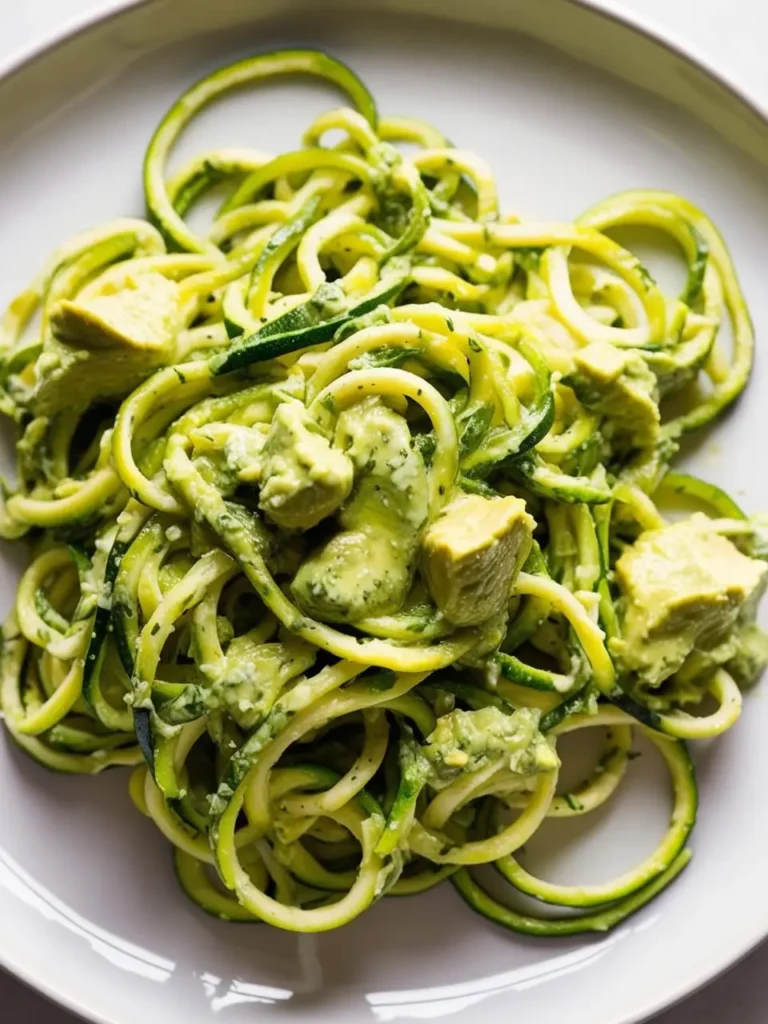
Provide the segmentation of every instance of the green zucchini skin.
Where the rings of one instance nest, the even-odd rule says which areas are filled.
[[[138,745],[150,771],[154,774],[155,754],[155,744],[151,720],[151,712],[145,708],[135,708],[133,712],[134,728]]]
[[[495,659],[503,677],[522,686],[545,692],[558,692],[558,687],[553,673],[527,665],[513,655],[498,653]]]
[[[512,855],[495,861],[495,867],[515,889],[546,904],[585,910],[604,910],[629,899],[669,871],[682,854],[695,826],[699,802],[697,785],[691,760],[684,743],[659,737],[650,732],[650,737],[663,756],[672,777],[675,795],[675,802],[668,831],[656,850],[637,866],[611,882],[595,886],[568,886],[546,883],[527,872]]]
[[[113,598],[115,582],[123,559],[133,540],[143,525],[147,515],[138,510],[135,515],[120,529],[111,546],[106,562],[101,589],[102,599],[97,605],[93,621],[90,638],[85,656],[83,675],[83,698],[92,712],[108,729],[112,723],[101,718],[100,704],[96,699],[105,652],[105,646],[113,625]],[[123,661],[127,660],[127,652],[123,643]]]
[[[687,866],[691,858],[691,851],[683,850],[667,869],[646,886],[611,907],[580,916],[557,918],[540,918],[518,913],[492,899],[472,877],[468,869],[462,869],[452,876],[451,882],[463,900],[475,911],[493,923],[516,933],[539,938],[556,938],[593,933],[607,934],[638,912],[672,883]]]
[[[611,493],[608,488],[594,485],[584,478],[574,477],[556,470],[552,470],[545,466],[539,457],[526,454],[516,459],[510,467],[511,474],[533,493],[543,498],[568,504],[598,505],[608,503],[611,499]]]
[[[308,311],[292,310],[261,328],[258,332],[242,339],[239,344],[220,356],[213,356],[210,363],[213,376],[219,376],[241,370],[250,365],[279,357],[315,345],[331,341],[338,330],[358,318],[394,300],[407,284],[407,277],[401,277],[374,293],[345,313],[325,321],[304,325],[303,321],[312,318]],[[297,322],[303,325],[296,327]]]
[[[96,775],[114,768],[133,767],[141,762],[142,754],[138,746],[130,745],[111,750],[100,749],[96,751],[86,752],[62,750],[39,741],[32,742],[29,738],[11,733],[12,742],[26,754],[32,758],[44,769],[55,774],[74,775]]]
[[[720,488],[715,485],[702,480],[690,474],[668,471],[663,478],[659,486],[659,490],[670,490],[674,493],[682,494],[709,505],[719,516],[739,520],[745,520],[747,516],[738,504],[726,493]]]
[[[510,428],[499,428],[489,432],[483,440],[463,459],[462,469],[469,480],[483,480],[498,470],[512,469],[547,436],[553,426],[555,415],[555,404],[551,386],[551,374],[535,346],[523,339],[519,344],[519,351],[532,367],[535,376],[536,394],[518,424]]]
[[[620,687],[616,687],[609,695],[611,702],[638,722],[648,728],[661,732],[663,731],[662,718],[658,713],[644,706],[622,690]]]
[[[566,720],[570,714],[574,713],[581,709],[585,699],[584,688],[567,697],[553,708],[542,716],[540,727],[541,731],[546,734]]]
[[[180,849],[174,849],[173,858],[174,872],[180,888],[195,906],[207,914],[227,923],[250,924],[260,924],[260,920],[244,908],[232,897],[219,892],[205,876],[205,870],[202,863]]]
[[[114,750],[131,746],[135,744],[135,736],[130,733],[109,733],[105,735],[91,730],[84,726],[78,727],[74,725],[59,724],[49,731],[46,738],[49,745],[58,751],[74,754],[94,754],[99,751]]]

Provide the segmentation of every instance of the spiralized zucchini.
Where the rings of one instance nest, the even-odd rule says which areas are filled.
[[[416,894],[450,878],[470,906],[514,931],[552,936],[612,928],[657,895],[686,865],[697,806],[694,770],[683,741],[717,735],[733,725],[768,656],[754,613],[766,579],[764,530],[717,487],[669,468],[682,434],[710,423],[744,388],[752,366],[753,330],[727,249],[710,219],[683,198],[661,191],[631,191],[600,202],[572,223],[522,220],[500,212],[494,176],[481,157],[450,145],[438,129],[412,118],[379,117],[373,99],[351,70],[323,53],[299,50],[263,54],[221,69],[193,86],[165,115],[147,149],[143,172],[148,219],[121,219],[65,242],[26,291],[12,301],[0,326],[0,406],[17,428],[17,480],[3,486],[0,535],[28,540],[32,554],[3,634],[1,703],[6,727],[16,743],[47,768],[79,774],[129,764],[132,801],[172,843],[179,884],[204,911],[307,933],[340,927],[386,895]],[[669,830],[654,853],[621,877],[597,886],[563,886],[538,879],[520,849],[548,817],[582,817],[619,795],[638,731],[652,741],[670,771],[675,802]],[[312,75],[338,86],[350,104],[317,117],[295,151],[277,155],[241,147],[209,151],[168,172],[174,142],[203,106],[232,89],[289,74]],[[660,231],[676,242],[689,271],[683,295],[669,295],[611,231],[634,226]],[[561,734],[602,728],[603,750],[592,774],[577,786],[558,787]],[[539,918],[495,903],[469,871],[488,862],[525,895],[584,914]],[[193,229],[187,214],[215,188],[226,197],[206,231]],[[725,319],[733,331],[731,351],[717,339]]]

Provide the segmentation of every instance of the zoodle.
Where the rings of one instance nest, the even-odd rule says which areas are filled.
[[[768,578],[764,526],[715,486],[669,467],[683,434],[708,424],[739,395],[749,376],[754,346],[750,321],[727,248],[707,217],[683,198],[659,191],[631,191],[601,202],[569,224],[502,215],[493,174],[484,161],[418,119],[379,116],[372,96],[349,68],[320,52],[291,49],[244,59],[199,81],[167,111],[143,161],[147,219],[119,219],[65,243],[7,311],[0,327],[0,407],[17,428],[17,478],[3,487],[0,536],[29,542],[31,559],[4,627],[0,697],[6,728],[18,745],[50,770],[85,774],[127,764],[133,802],[170,841],[180,886],[206,913],[308,933],[339,927],[385,897],[418,893],[449,879],[474,910],[525,934],[556,936],[612,928],[656,896],[687,865],[697,808],[695,773],[684,741],[716,736],[734,725],[768,655],[755,612]],[[548,818],[581,817],[620,795],[638,734],[649,740],[670,771],[674,801],[670,826],[654,853],[617,878],[595,886],[561,885],[539,878],[521,848]],[[229,91],[286,75],[316,76],[343,92],[347,105],[318,116],[291,153],[238,147],[207,151],[169,172],[175,142],[200,109]],[[682,295],[667,295],[640,260],[609,233],[629,225],[671,237],[689,270]],[[599,760],[583,782],[560,786],[561,735],[593,729],[603,736]],[[570,910],[564,917],[536,916],[496,902],[471,873],[492,862],[515,891]],[[226,197],[206,230],[193,229],[187,214],[216,187]],[[734,330],[730,356],[717,338],[725,318]],[[683,403],[670,420],[660,400],[674,392]]]

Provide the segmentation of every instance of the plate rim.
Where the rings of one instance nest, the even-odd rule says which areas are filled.
[[[757,117],[768,137],[768,103],[763,103],[750,88],[736,81],[710,58],[675,32],[662,27],[653,16],[646,17],[624,8],[605,7],[604,0],[555,0],[575,7],[627,30],[658,46],[687,63]],[[102,26],[119,19],[131,10],[149,7],[163,0],[102,0],[99,6],[67,19],[58,28],[43,34],[40,39],[16,48],[0,62],[0,85],[54,52],[61,46]],[[724,964],[704,963],[682,987],[656,995],[631,1015],[616,1020],[614,1024],[641,1024],[678,1005],[729,971],[768,939],[768,912],[765,921],[757,933],[754,928]],[[123,1019],[82,1004],[77,998],[56,988],[15,960],[11,951],[0,946],[0,968],[51,1003],[93,1024],[125,1024]]]

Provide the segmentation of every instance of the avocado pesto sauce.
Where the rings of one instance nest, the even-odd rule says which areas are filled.
[[[66,242],[8,308],[0,326],[0,407],[17,428],[17,482],[3,487],[0,536],[28,540],[31,558],[3,633],[1,697],[5,726],[17,744],[50,770],[89,774],[130,765],[129,794],[172,845],[179,885],[204,911],[307,933],[343,926],[383,897],[418,893],[449,879],[471,907],[512,931],[545,936],[609,930],[657,896],[688,863],[698,795],[686,741],[718,736],[739,719],[743,694],[768,664],[768,640],[754,620],[768,577],[766,520],[748,516],[716,486],[669,468],[684,434],[712,422],[746,385],[754,351],[751,323],[726,246],[706,215],[667,191],[632,191],[604,200],[570,223],[523,220],[499,210],[493,174],[479,155],[452,147],[438,129],[414,118],[380,117],[366,88],[347,67],[317,51],[266,53],[221,69],[193,86],[162,118],[143,162],[147,218],[115,220]],[[638,733],[648,738],[669,773],[674,809],[659,848],[633,869],[600,885],[564,886],[537,877],[517,856],[546,818],[585,815],[619,795]],[[168,172],[173,144],[198,111],[231,88],[296,73],[335,84],[347,104],[317,117],[295,151],[276,155],[240,147],[207,151]],[[654,229],[672,238],[690,272],[682,295],[665,294],[642,263],[610,234],[626,226]],[[596,727],[603,747],[592,773],[568,789],[558,786],[562,735]],[[489,862],[514,889],[568,913],[521,914],[489,896],[471,870]],[[227,196],[205,233],[194,231],[186,214],[215,187]],[[671,497],[685,515],[664,518]],[[734,344],[717,340],[728,320]],[[672,417],[660,404],[676,394]]]

